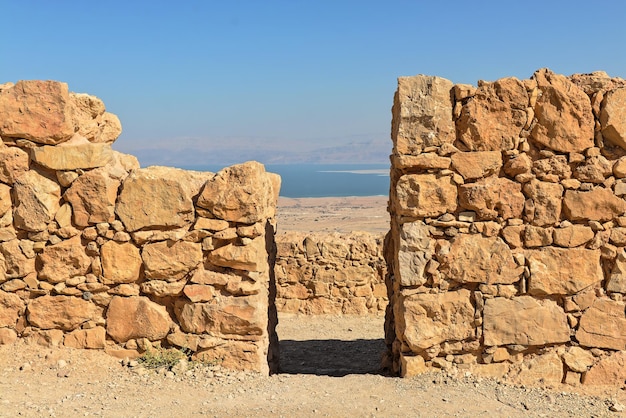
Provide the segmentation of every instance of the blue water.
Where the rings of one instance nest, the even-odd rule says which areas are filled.
[[[296,198],[305,197],[332,197],[389,195],[389,164],[281,164],[279,165],[266,165],[266,171],[279,174],[282,179],[280,195],[284,197]],[[207,165],[205,166],[190,166],[182,168],[204,171],[216,172],[224,167],[219,165]]]

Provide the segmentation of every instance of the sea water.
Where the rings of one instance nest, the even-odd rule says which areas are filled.
[[[266,171],[279,174],[282,179],[280,195],[284,197],[294,198],[309,197],[335,197],[358,196],[386,196],[389,192],[389,164],[278,164],[274,165],[266,165]],[[219,165],[208,165],[204,166],[182,167],[187,169],[216,172],[224,167]]]

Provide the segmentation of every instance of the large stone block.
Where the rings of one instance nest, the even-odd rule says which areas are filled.
[[[251,224],[274,216],[280,185],[280,176],[270,173],[266,173],[263,165],[254,161],[228,167],[219,172],[206,183],[198,199],[197,205],[209,210],[218,218],[229,221]]]
[[[421,153],[424,148],[430,146],[439,146],[446,143],[453,143],[456,135],[454,123],[452,119],[452,105],[451,91],[453,86],[452,82],[443,78],[421,75],[411,77],[398,77],[398,86],[394,99],[392,110],[392,138],[395,150],[394,154],[416,155]]]
[[[30,301],[27,308],[27,316],[29,323],[36,327],[43,329],[60,329],[66,331],[74,330],[87,321],[95,321],[101,318],[101,309],[94,304],[79,297],[63,296],[43,296]]]
[[[68,240],[66,240],[54,245],[45,247],[42,253],[38,257],[42,267],[39,271],[39,278],[53,283],[59,283],[76,276],[85,275],[89,270],[91,266],[91,258],[86,254],[84,245],[82,245],[80,236],[76,236]]]
[[[456,124],[460,141],[464,143],[470,151],[497,151],[514,149],[519,141],[519,136],[527,121],[527,114],[525,110],[528,106],[529,98],[523,83],[515,78],[505,78],[489,83],[484,83],[478,87],[474,96],[464,104]]]
[[[580,319],[579,326],[576,334],[576,338],[582,346],[604,348],[616,350],[626,350],[626,328],[625,303],[620,301],[615,301],[607,299],[597,299],[589,309],[587,309]]]
[[[599,283],[604,279],[600,263],[600,250],[590,250],[582,248],[571,248],[567,249],[552,247],[546,247],[536,250],[527,250],[525,254],[530,271],[528,290],[529,294],[540,296],[556,294],[561,295],[573,295],[588,287]]]
[[[47,226],[53,219],[60,206],[61,188],[57,183],[42,175],[35,171],[31,170],[23,174],[15,181],[13,190],[16,205],[14,212],[15,227],[28,231],[37,232],[45,230]]]
[[[514,344],[533,346],[568,342],[570,338],[569,328],[566,315],[562,308],[550,300],[537,300],[529,296],[521,296],[510,299],[499,297],[485,300],[483,317],[483,325],[484,345],[489,346],[496,346]]]
[[[574,84],[564,76],[555,74],[547,69],[537,70],[533,77],[537,82],[540,93],[534,107],[534,111],[537,121],[531,132],[531,138],[539,144],[550,149],[561,152],[581,152],[586,149],[594,146],[594,120],[590,100],[583,90]]]
[[[115,206],[121,182],[117,179],[111,178],[105,170],[101,169],[94,169],[80,176],[75,180],[64,194],[64,198],[72,205],[74,223],[78,226],[84,227],[94,224],[106,222],[111,222],[115,220]]]
[[[398,181],[396,188],[396,214],[417,217],[429,217],[438,216],[447,212],[454,212],[457,207],[457,187],[450,176],[446,176],[438,177],[433,174],[411,174],[402,176]]]
[[[470,299],[470,290],[462,289],[457,291],[437,294],[417,294],[408,296],[400,295],[394,309],[397,336],[407,344],[412,351],[418,352],[447,341],[461,341],[474,337],[475,332],[474,319],[474,307]]]
[[[609,356],[602,359],[595,364],[589,371],[584,374],[582,382],[585,385],[604,385],[608,386],[621,387],[626,379],[626,351],[618,351]]]
[[[545,354],[537,356],[528,360],[523,363],[520,371],[516,378],[521,384],[530,385],[536,385],[539,381],[546,385],[558,385],[562,382],[564,373],[562,361],[557,353],[550,352]]]
[[[64,338],[64,346],[79,349],[102,349],[105,347],[106,333],[104,327],[100,326],[88,329],[77,329],[68,334]]]
[[[481,219],[494,219],[499,216],[504,219],[517,218],[521,217],[524,206],[525,199],[521,191],[521,185],[508,179],[493,176],[488,178],[479,180],[474,183],[464,184],[459,187],[459,205],[463,208],[476,212]]]
[[[532,207],[527,207],[527,211],[526,215],[532,224],[538,226],[549,226],[559,223],[562,205],[563,186],[559,184],[533,180],[524,186],[524,192],[528,198],[532,200]]]
[[[622,214],[626,211],[626,201],[614,195],[611,190],[601,187],[597,187],[590,191],[584,191],[566,190],[563,202],[563,212],[566,218],[572,221],[580,221],[593,220],[602,222],[610,220]]]
[[[214,250],[209,254],[208,259],[210,262],[218,266],[227,267],[235,269],[250,271],[264,272],[268,271],[268,254],[266,248],[265,237],[259,237],[254,239],[246,245],[240,245],[228,244]]]
[[[107,325],[106,332],[117,342],[122,343],[131,339],[146,338],[151,341],[156,341],[165,338],[170,331],[172,321],[165,306],[159,305],[151,301],[146,297],[139,296],[133,297],[122,297],[116,296],[112,298],[107,311]]]
[[[518,266],[508,245],[500,237],[486,237],[476,234],[462,234],[453,239],[448,253],[439,257],[440,271],[446,278],[461,283],[508,284],[518,282],[523,271],[523,267]]]
[[[16,294],[4,292],[0,290],[0,328],[6,327],[15,328],[18,318],[24,313],[25,305],[23,301]]]
[[[395,263],[394,272],[401,286],[418,286],[424,284],[427,280],[425,269],[434,252],[434,245],[435,241],[430,237],[430,228],[420,221],[403,224],[400,229],[399,246],[394,259]]]
[[[477,179],[499,173],[503,163],[501,153],[498,151],[479,151],[477,152],[462,152],[454,153],[451,158],[452,166],[465,180]]]
[[[145,267],[145,276],[149,279],[160,279],[168,281],[176,281],[183,278],[190,272],[201,264],[203,258],[201,244],[183,241],[163,241],[154,243],[148,244],[143,247],[141,256]]]
[[[18,177],[29,170],[30,164],[30,158],[28,153],[17,147],[4,147],[0,146],[0,181],[12,185]]]
[[[93,143],[103,143],[110,144],[114,142],[121,133],[122,129],[121,124],[117,116],[106,111],[104,104],[100,99],[94,96],[82,93],[76,93],[70,92],[70,97],[73,107],[73,122],[78,134],[83,136]]]
[[[139,280],[142,263],[142,259],[138,248],[130,242],[120,243],[113,241],[109,241],[101,246],[100,250],[103,275],[102,279],[104,284],[134,283]]]
[[[604,138],[626,150],[626,88],[619,88],[605,93],[602,109],[600,115],[600,121],[602,129],[602,134]]]
[[[22,247],[27,245],[28,241],[13,239],[8,241],[0,243],[0,272],[4,272],[4,279],[21,278],[26,276],[35,271],[35,260],[33,256],[29,257],[25,255]]]
[[[68,145],[64,144],[59,146],[44,146],[31,149],[31,157],[33,161],[45,167],[55,170],[65,170],[90,169],[104,166],[110,162],[112,158],[112,151],[110,145],[106,144],[96,144],[90,143],[83,139],[87,143],[83,143]]]
[[[68,87],[66,83],[51,81],[29,80],[25,81],[19,81],[12,87],[0,90],[0,113],[2,117],[0,124],[0,136],[15,138],[24,138],[42,144],[58,144],[71,138],[75,132],[72,116],[72,104],[69,97]]]

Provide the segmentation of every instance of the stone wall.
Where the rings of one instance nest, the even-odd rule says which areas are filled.
[[[329,233],[304,233],[290,232],[276,236],[277,250],[276,274],[277,290],[276,306],[279,312],[311,314],[383,314],[387,305],[387,291],[384,280],[386,269],[382,255],[383,237],[364,232],[354,232],[349,234]]]
[[[136,158],[112,150],[110,145],[122,131],[118,118],[106,111],[103,103],[96,97],[68,92],[67,84],[49,81],[22,81],[0,85],[0,295],[0,344],[11,343],[20,337],[39,344],[104,350],[119,357],[133,357],[154,346],[178,346],[191,351],[194,357],[218,361],[225,367],[269,372],[277,367],[275,292],[273,273],[275,250],[273,221],[280,182],[278,175],[266,173],[262,164],[251,162],[230,167],[216,174],[163,167],[140,168]]]
[[[387,313],[386,338],[391,351],[394,370],[407,377],[433,367],[463,369],[525,383],[608,384],[622,386],[626,377],[626,322],[624,297],[626,284],[626,82],[601,72],[564,77],[542,68],[526,81],[510,77],[492,82],[478,81],[478,87],[456,84],[435,76],[400,77],[392,111],[391,237],[385,251],[389,272],[390,306]]]

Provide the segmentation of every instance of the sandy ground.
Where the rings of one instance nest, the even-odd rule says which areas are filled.
[[[380,369],[380,358],[385,348],[383,340],[383,318],[379,316],[301,316],[280,314],[278,330],[280,340],[281,372],[272,376],[222,370],[216,366],[180,366],[172,370],[148,370],[140,366],[130,367],[99,351],[45,348],[17,343],[0,347],[0,417],[76,417],[80,416],[125,417],[215,416],[220,417],[519,417],[585,417],[624,416],[622,412],[611,412],[626,405],[626,394],[621,388],[591,389],[564,385],[549,389],[507,385],[494,380],[477,378],[463,373],[440,372],[407,379],[386,376]],[[385,232],[387,220],[375,216],[385,216],[386,198],[357,198],[353,199],[296,199],[282,200],[279,216],[280,230],[336,230],[344,232],[355,229]]]

